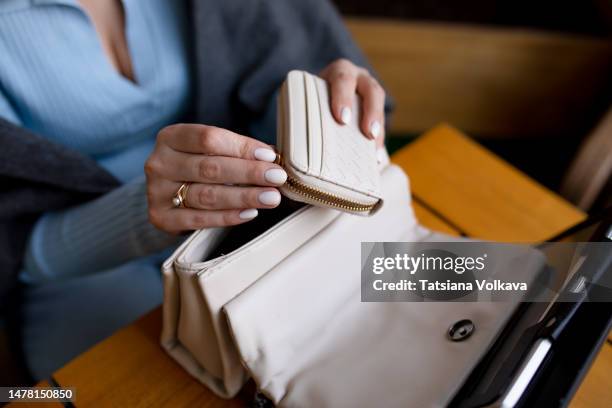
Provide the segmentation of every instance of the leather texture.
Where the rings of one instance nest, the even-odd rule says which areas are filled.
[[[364,136],[359,129],[359,98],[355,97],[351,122],[346,125],[339,124],[332,116],[327,82],[318,77],[307,72],[294,70],[289,72],[281,90],[278,107],[278,116],[277,145],[283,158],[283,166],[290,176],[308,186],[348,200],[369,205],[378,203],[381,199],[380,186],[380,174],[378,170],[375,141]],[[298,194],[285,186],[280,189],[287,196],[295,200],[321,206],[320,202],[313,201]]]
[[[366,225],[395,204],[388,201],[378,215],[356,224],[357,217],[336,219],[332,228],[322,231],[316,241],[329,242],[338,236],[352,238],[334,241],[333,250],[311,240],[284,262],[264,276],[245,292],[231,301],[224,308],[240,355],[263,393],[280,407],[443,407],[447,405],[505,326],[517,306],[518,302],[395,302],[373,303],[360,302],[360,252],[358,241],[374,241],[383,240],[433,242],[466,241],[427,231],[417,226],[404,230],[393,217],[381,217],[374,227]],[[462,342],[452,342],[447,337],[448,328],[454,323],[464,319],[472,320],[476,328],[472,336]],[[520,271],[528,283],[536,275],[526,268]],[[402,210],[395,206],[394,213]]]
[[[404,241],[412,242],[466,240],[433,233],[419,225],[412,210],[409,185],[406,175],[396,165],[387,165],[382,174],[381,192],[386,204],[372,217],[359,217],[325,208],[305,206],[243,246],[218,258],[206,260],[224,234],[224,228],[196,231],[164,264],[164,315],[162,345],[187,371],[222,397],[233,397],[249,377],[254,378],[259,388],[279,406],[296,407],[350,407],[397,406],[437,407],[446,405],[498,335],[517,306],[516,302],[475,302],[469,303],[413,302],[365,303],[360,299],[361,242]],[[445,337],[450,324],[463,319],[471,319],[478,330],[466,341],[455,343]],[[529,281],[529,271],[523,270],[524,280]]]
[[[323,230],[331,227],[338,218],[349,218],[355,221],[369,219],[321,207],[305,206],[247,244],[230,253],[215,259],[207,259],[226,234],[227,228],[215,228],[196,231],[164,262],[162,269],[164,281],[163,325],[161,343],[171,356],[191,374],[220,396],[228,398],[236,394],[248,377],[221,310],[229,302],[308,242],[313,241],[330,248],[331,242],[324,242],[315,237]],[[385,173],[392,183],[402,188],[387,192],[402,202],[402,212],[398,214],[385,213],[387,217],[397,217],[403,221],[395,224],[404,226],[408,229],[417,226],[411,210],[406,177],[398,167],[390,165],[386,168]],[[380,217],[375,215],[372,219],[374,223]]]
[[[162,345],[186,370],[222,397],[230,397],[236,394],[248,377],[242,365],[221,312],[224,305],[244,290],[306,242],[311,239],[342,213],[334,210],[308,206],[299,210],[249,243],[222,257],[204,261],[223,237],[225,232],[222,228],[202,230],[196,232],[178,248],[175,252],[163,265],[164,291]]]

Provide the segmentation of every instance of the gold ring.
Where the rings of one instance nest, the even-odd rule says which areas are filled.
[[[186,200],[188,191],[191,184],[192,183],[186,182],[181,185],[172,199],[172,202],[175,208],[186,208]]]
[[[282,159],[281,154],[277,152],[276,155],[276,157],[273,163],[275,164],[282,165]]]

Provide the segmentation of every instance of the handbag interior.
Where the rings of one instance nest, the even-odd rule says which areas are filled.
[[[257,217],[252,220],[242,224],[228,228],[226,235],[209,255],[203,261],[213,259],[223,255],[228,254],[246,244],[285,219],[306,205],[306,204],[291,200],[284,196],[280,205],[273,209],[260,209]]]

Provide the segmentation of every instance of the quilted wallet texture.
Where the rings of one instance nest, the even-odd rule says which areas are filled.
[[[366,138],[359,129],[359,99],[356,95],[351,123],[344,125],[337,122],[332,115],[330,106],[328,85],[323,79],[303,71],[291,71],[282,87],[279,99],[278,114],[277,145],[280,151],[283,166],[290,176],[286,185],[281,188],[283,194],[295,200],[314,205],[333,208],[362,215],[372,215],[382,204],[380,189],[380,175],[377,161],[375,141]]]

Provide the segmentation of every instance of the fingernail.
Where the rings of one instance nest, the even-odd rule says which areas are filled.
[[[352,112],[350,108],[348,107],[343,107],[341,111],[341,121],[346,125],[348,125],[350,123],[352,116]]]
[[[277,191],[266,191],[259,194],[258,199],[260,203],[266,205],[275,206],[279,204],[281,200],[281,196],[279,192]]]
[[[241,211],[239,214],[240,219],[245,219],[243,220],[251,219],[255,218],[258,214],[258,210],[256,209],[248,209]]]
[[[287,174],[284,170],[274,168],[276,169],[271,169],[267,170],[264,174],[265,180],[271,183],[279,185],[283,185],[285,182],[287,178]]]
[[[370,132],[371,136],[375,139],[379,137],[381,133],[382,128],[380,122],[377,120],[376,120],[372,122],[370,126]]]
[[[276,159],[276,154],[273,150],[265,148],[257,148],[254,152],[254,157],[258,160],[268,162],[274,162]]]

